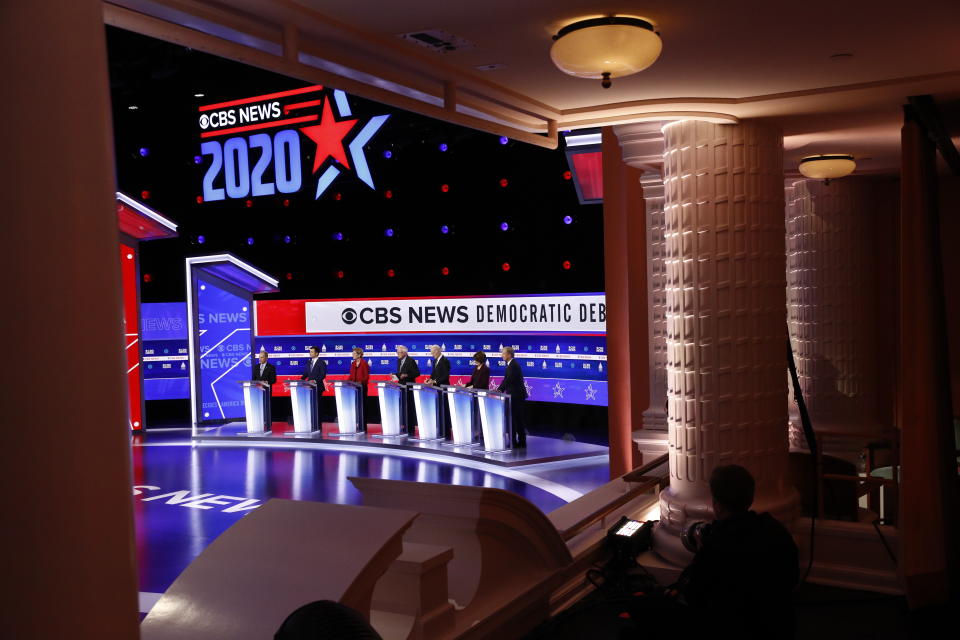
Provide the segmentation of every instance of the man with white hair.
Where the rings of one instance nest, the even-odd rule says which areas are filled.
[[[397,369],[393,377],[397,381],[401,383],[408,384],[415,382],[420,373],[417,363],[413,358],[409,357],[408,348],[403,345],[396,345],[397,359]]]
[[[433,344],[430,348],[430,352],[433,359],[433,366],[431,376],[426,383],[437,386],[450,385],[450,364],[448,359],[443,356],[441,347]]]
[[[426,384],[437,386],[445,386],[450,385],[450,364],[449,359],[442,354],[442,348],[438,345],[431,345],[430,352],[433,359],[433,365],[431,375]],[[449,404],[446,402],[445,394],[441,394],[440,398],[443,424],[440,425],[440,434],[447,434],[447,427],[451,424]]]
[[[409,356],[408,350],[405,345],[396,345],[397,359],[397,369],[393,376],[394,380],[403,384],[411,384],[415,382],[420,373],[419,369],[415,360]],[[406,409],[407,425],[408,429],[412,429],[416,424],[414,405],[412,391],[408,391],[405,396],[406,398]]]
[[[277,378],[276,370],[274,365],[268,362],[268,355],[265,349],[262,348],[258,355],[258,360],[257,364],[253,365],[253,375],[252,379],[265,382],[270,386],[267,396],[268,399],[266,404],[265,411],[266,415],[265,420],[267,425],[272,425],[271,403],[272,401],[272,385],[276,384]]]

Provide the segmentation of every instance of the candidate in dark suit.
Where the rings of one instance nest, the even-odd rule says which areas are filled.
[[[397,382],[404,384],[411,384],[415,382],[420,373],[418,366],[415,360],[409,356],[407,347],[403,345],[397,345],[396,349],[397,353],[397,366],[396,371],[393,377]],[[416,424],[414,401],[412,391],[406,392],[406,409],[407,425],[408,429],[412,429]]]
[[[526,448],[526,432],[524,419],[525,407],[525,401],[527,394],[521,367],[514,357],[514,349],[510,347],[504,347],[501,355],[506,364],[503,380],[498,387],[497,391],[509,394],[511,398],[511,418],[513,434],[513,444],[515,448]]]
[[[272,424],[272,414],[271,410],[272,396],[272,385],[276,384],[277,376],[275,366],[268,362],[268,354],[262,349],[258,355],[258,362],[253,367],[253,375],[252,379],[266,382],[270,387],[266,404],[266,423],[268,427]]]
[[[487,359],[486,355],[483,351],[479,351],[473,355],[473,360],[476,364],[475,368],[472,373],[470,382],[464,387],[478,389],[489,389],[490,371],[486,363]]]
[[[316,382],[317,386],[317,410],[321,423],[327,415],[326,404],[321,405],[322,400],[325,389],[325,379],[327,371],[327,366],[325,361],[320,358],[320,349],[316,346],[311,346],[308,351],[309,353],[309,359],[305,364],[304,368],[301,374],[301,380],[311,380]]]
[[[444,356],[440,346],[435,345],[429,348],[431,355],[434,361],[430,378],[426,383],[438,386],[450,385],[450,364],[449,359]]]
[[[437,345],[430,346],[430,352],[433,359],[433,365],[430,377],[426,382],[435,386],[446,386],[450,384],[450,362],[448,358],[443,355],[441,347]],[[440,430],[440,434],[446,434],[451,423],[449,404],[446,399],[446,394],[442,394],[440,398],[443,423]]]

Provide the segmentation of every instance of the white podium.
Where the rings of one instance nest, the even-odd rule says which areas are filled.
[[[478,390],[476,394],[478,400],[484,444],[484,452],[500,452],[507,451],[512,448],[511,395],[491,390]]]
[[[366,389],[363,383],[346,380],[335,380],[334,385],[338,425],[339,431],[328,435],[333,436],[353,436],[364,433],[365,425],[363,418],[363,402]]]
[[[424,441],[436,441],[443,440],[445,436],[443,430],[443,413],[442,409],[443,389],[432,385],[415,383],[410,385],[414,398],[418,427],[418,438],[411,438],[411,440]]]
[[[449,406],[451,423],[450,428],[451,442],[445,443],[454,446],[472,447],[480,444],[474,436],[475,431],[476,401],[477,390],[451,385],[442,387]]]
[[[406,398],[407,392],[406,385],[390,381],[377,382],[378,399],[380,409],[382,433],[373,435],[380,438],[406,436]]]
[[[309,380],[292,380],[284,383],[290,394],[293,413],[294,427],[294,435],[311,434],[319,431],[317,399],[317,386],[315,381]]]
[[[246,416],[247,434],[254,434],[258,435],[269,433],[271,428],[270,411],[270,399],[269,394],[270,386],[267,382],[259,380],[240,381],[243,388],[244,403]]]

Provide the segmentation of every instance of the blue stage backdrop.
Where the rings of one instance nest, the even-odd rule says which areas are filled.
[[[280,380],[297,378],[308,356],[307,347],[317,345],[327,361],[330,380],[347,377],[353,346],[363,347],[373,380],[388,379],[395,367],[397,344],[407,345],[425,380],[432,366],[427,345],[439,344],[452,363],[452,382],[466,381],[471,372],[470,360],[478,349],[486,352],[495,383],[501,378],[504,365],[498,354],[503,346],[512,345],[523,368],[531,400],[607,406],[607,357],[605,331],[596,331],[606,325],[602,294],[574,294],[566,295],[460,298],[454,299],[434,298],[403,299],[396,312],[408,316],[413,305],[415,321],[427,325],[429,318],[437,322],[458,318],[458,309],[473,316],[459,324],[470,326],[477,317],[477,305],[483,306],[483,325],[497,325],[497,311],[502,313],[501,321],[519,328],[530,324],[530,306],[526,308],[522,321],[516,305],[514,319],[501,299],[508,298],[512,304],[539,304],[538,312],[545,311],[549,323],[551,310],[563,327],[585,331],[519,331],[421,332],[307,333],[307,302],[314,311],[329,311],[344,321],[358,314],[352,325],[375,326],[377,306],[389,325],[393,306],[390,301],[308,300],[257,301],[255,352],[264,348],[277,368]],[[189,398],[189,384],[186,363],[186,305],[182,303],[147,303],[142,306],[146,400]],[[221,400],[225,380],[242,380],[249,375],[249,366],[237,364],[238,354],[222,356],[218,346],[215,354],[201,358],[201,366],[220,365],[235,366],[230,375],[215,384]],[[214,344],[227,333],[226,325],[217,323],[218,338],[210,342],[204,332],[202,344]],[[241,331],[235,335],[237,345],[247,342]],[[284,395],[282,385],[275,385],[275,394]],[[200,371],[223,373],[223,367]],[[211,407],[220,415],[215,398]],[[319,314],[310,322],[324,322]],[[245,303],[227,300],[227,306]],[[210,412],[205,398],[203,411]],[[444,319],[436,308],[443,308]],[[239,388],[235,381],[228,388]],[[581,323],[581,304],[585,306]],[[211,391],[208,381],[204,391]],[[488,310],[493,312],[488,323]]]
[[[244,406],[241,381],[250,379],[252,365],[249,314],[249,301],[224,284],[202,276],[198,280],[197,294],[198,310],[199,381],[201,417],[205,420],[216,420],[244,418]]]
[[[181,302],[169,303],[142,303],[141,308],[141,334],[143,345],[143,356],[144,396],[146,400],[164,400],[189,398],[189,384],[186,304]]]

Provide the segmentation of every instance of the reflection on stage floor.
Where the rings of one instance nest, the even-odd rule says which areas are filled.
[[[280,498],[360,505],[361,497],[348,478],[362,477],[487,487],[510,491],[530,501],[546,513],[609,481],[607,455],[548,460],[522,466],[497,464],[479,457],[450,455],[450,447],[385,447],[357,440],[351,446],[342,438],[301,442],[280,436],[285,425],[281,425],[273,444],[235,435],[213,436],[201,433],[201,443],[191,438],[190,428],[152,430],[132,436],[133,497],[142,602],[151,602],[166,589],[184,567],[229,526],[271,498]],[[240,432],[246,427],[242,424],[217,427],[220,433]],[[264,544],[283,544],[282,531]],[[528,443],[552,439],[528,436]],[[553,439],[557,447],[574,444]],[[540,455],[551,451],[547,442]]]
[[[321,431],[310,433],[295,433],[292,426],[284,422],[274,422],[270,432],[260,433],[248,433],[244,422],[238,421],[217,426],[201,428],[193,440],[201,444],[209,444],[226,441],[258,442],[279,444],[286,443],[293,446],[334,445],[344,449],[352,447],[395,449],[474,460],[499,466],[512,467],[540,464],[554,461],[605,457],[608,453],[608,448],[600,445],[528,435],[526,449],[497,452],[488,452],[477,446],[458,446],[446,441],[424,441],[405,436],[382,436],[379,424],[369,424],[367,432],[351,436],[331,436],[338,428],[335,423],[323,423]]]

